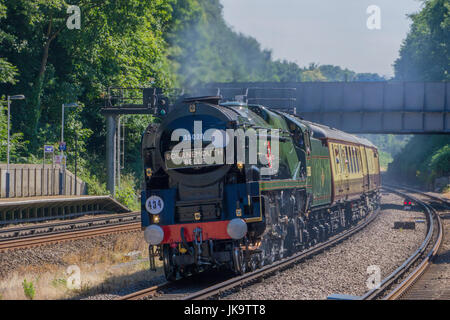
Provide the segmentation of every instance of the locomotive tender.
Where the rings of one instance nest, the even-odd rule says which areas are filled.
[[[163,261],[166,278],[172,280],[212,267],[225,268],[241,274],[310,247],[353,225],[379,206],[380,171],[377,148],[368,141],[326,126],[306,121],[295,115],[269,109],[261,105],[232,102],[220,103],[220,97],[199,97],[182,100],[156,122],[150,123],[142,138],[142,151],[145,179],[142,192],[142,224],[145,239],[149,244],[151,260],[158,256]],[[260,162],[251,159],[255,149]],[[244,133],[243,137],[232,132]],[[236,149],[243,147],[243,153]]]

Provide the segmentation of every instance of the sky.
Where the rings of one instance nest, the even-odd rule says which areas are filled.
[[[220,0],[223,6],[224,18],[233,30],[256,38],[264,48],[272,51],[274,59],[284,59],[295,62],[301,66],[307,66],[312,62],[322,65],[327,64],[337,65],[359,73],[370,72],[390,77],[394,74],[392,65],[397,57],[402,41],[407,35],[411,22],[406,15],[420,11],[421,2],[417,0],[261,0]],[[379,21],[373,11],[367,13],[368,7],[374,5],[379,8]],[[371,27],[376,26],[378,21],[380,29],[369,29],[367,25],[369,19]]]

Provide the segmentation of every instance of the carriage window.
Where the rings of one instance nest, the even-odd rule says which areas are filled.
[[[354,171],[355,173],[358,172],[357,163],[356,155],[356,151],[354,147],[352,149],[352,155],[354,167]]]
[[[354,171],[353,166],[353,161],[351,151],[351,147],[346,147],[348,151],[349,164],[350,172],[351,173],[355,172]]]
[[[354,147],[350,147],[352,162],[353,168],[353,172],[355,173],[357,172],[356,165],[355,155],[355,151]]]
[[[335,146],[334,150],[335,154],[336,170],[336,172],[340,171],[341,163],[339,155],[339,150],[337,146]]]
[[[357,149],[355,151],[356,159],[357,169],[359,173],[360,171],[360,163],[359,150]]]
[[[345,149],[346,159],[347,169],[348,171],[346,172],[350,173],[350,163],[349,159],[350,159],[349,157],[348,148],[346,145]]]
[[[349,158],[350,166],[350,170],[353,174],[354,170],[353,165],[353,160],[351,151],[351,147],[347,147],[348,149]]]

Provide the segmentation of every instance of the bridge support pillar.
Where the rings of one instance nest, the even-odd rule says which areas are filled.
[[[117,124],[117,116],[113,115],[106,115],[107,136],[106,137],[106,153],[107,175],[107,188],[113,197],[115,197],[116,167],[115,154],[116,156],[116,146]]]

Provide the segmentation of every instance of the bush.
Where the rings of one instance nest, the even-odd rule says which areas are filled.
[[[86,183],[87,187],[87,193],[90,195],[105,195],[109,194],[105,183],[101,183],[97,176],[93,175],[86,174],[82,174],[81,179]]]
[[[32,300],[34,299],[35,295],[35,290],[33,282],[28,282],[25,278],[22,284],[24,291],[25,296],[29,299]]]
[[[445,145],[445,146],[441,148],[432,156],[430,161],[429,163],[429,167],[432,173],[433,177],[437,177],[449,175],[450,173],[450,145]]]
[[[130,175],[121,176],[121,180],[120,187],[116,191],[116,200],[118,201],[132,210],[138,211],[140,209],[140,205],[138,201],[138,197],[136,193],[136,181],[132,174],[128,174]]]

